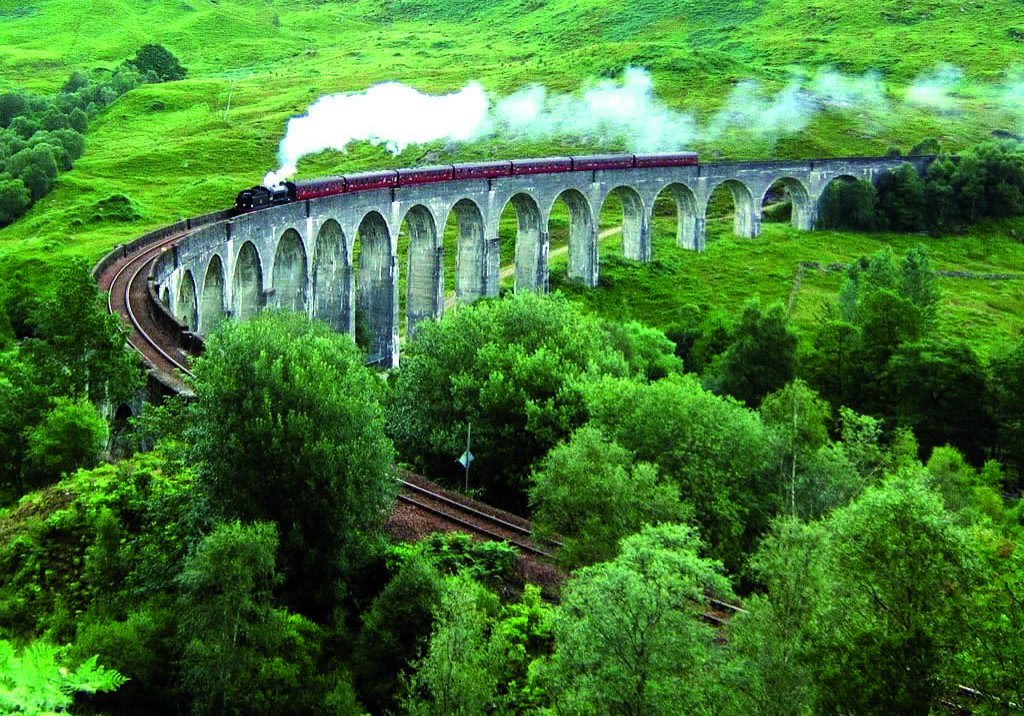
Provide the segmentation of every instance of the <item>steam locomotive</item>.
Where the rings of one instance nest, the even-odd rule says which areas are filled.
[[[242,191],[237,195],[235,207],[237,214],[282,204],[338,194],[375,189],[391,188],[456,180],[489,179],[508,176],[579,171],[698,165],[696,152],[679,152],[646,155],[596,155],[576,157],[555,157],[508,160],[387,170],[321,178],[296,182],[286,181],[271,187],[257,186]]]

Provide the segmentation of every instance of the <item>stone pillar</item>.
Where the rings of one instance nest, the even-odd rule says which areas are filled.
[[[694,217],[693,244],[691,248],[697,251],[704,251],[706,247],[706,218],[702,216],[698,217]]]
[[[539,232],[538,237],[538,248],[535,259],[536,263],[535,279],[534,290],[543,293],[548,293],[550,288],[549,275],[549,265],[550,237],[548,232]]]
[[[481,296],[495,296],[499,294],[500,282],[500,237],[485,239],[482,259],[483,263],[481,281]]]

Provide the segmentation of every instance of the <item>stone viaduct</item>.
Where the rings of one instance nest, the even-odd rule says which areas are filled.
[[[291,308],[327,322],[336,330],[354,334],[357,310],[364,316],[370,336],[370,361],[396,367],[399,359],[399,274],[405,272],[407,333],[420,321],[442,315],[445,299],[442,234],[452,211],[457,225],[454,293],[460,303],[499,293],[499,221],[508,204],[513,206],[518,225],[515,240],[515,290],[546,291],[548,287],[549,219],[556,201],[565,201],[569,216],[569,276],[594,287],[598,280],[598,218],[605,201],[614,193],[622,205],[623,256],[638,261],[651,261],[651,229],[655,200],[664,193],[675,202],[677,245],[683,249],[702,250],[705,244],[705,211],[713,190],[722,185],[732,193],[735,206],[735,233],[751,239],[760,233],[762,200],[773,183],[785,183],[793,202],[792,226],[812,230],[823,191],[835,178],[869,179],[908,160],[924,169],[930,157],[705,163],[693,166],[566,172],[456,181],[349,193],[281,205],[241,215],[194,231],[159,259],[154,270],[157,289],[166,307],[194,333],[207,333],[226,316],[244,318],[266,306]],[[408,255],[399,256],[399,232],[404,223],[408,234]]]

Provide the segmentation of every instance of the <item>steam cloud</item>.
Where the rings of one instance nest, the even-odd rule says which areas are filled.
[[[363,140],[384,145],[395,155],[411,144],[443,140],[459,142],[492,136],[538,140],[560,137],[577,139],[598,146],[621,140],[632,152],[645,153],[680,150],[699,138],[714,139],[734,130],[769,139],[803,130],[822,108],[863,110],[883,118],[894,116],[894,108],[945,112],[957,109],[956,93],[965,80],[962,71],[948,63],[916,78],[899,107],[889,96],[878,73],[848,76],[824,67],[812,77],[795,77],[784,89],[770,96],[753,80],[736,84],[722,108],[701,127],[692,113],[672,109],[655,95],[651,75],[642,68],[626,68],[622,81],[604,80],[587,85],[579,95],[555,93],[540,85],[531,85],[507,97],[489,98],[479,82],[470,82],[458,92],[441,96],[427,95],[395,81],[376,85],[361,93],[326,95],[311,105],[305,115],[290,119],[279,152],[280,170],[267,174],[263,181],[269,186],[294,174],[300,157],[326,149],[344,150],[351,141]],[[1024,66],[1011,71],[994,101],[1016,118],[1019,131],[1024,131]]]

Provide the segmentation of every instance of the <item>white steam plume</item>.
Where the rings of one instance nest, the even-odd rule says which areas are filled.
[[[760,135],[777,136],[784,133],[798,132],[807,126],[817,109],[817,103],[814,97],[802,89],[799,82],[795,80],[769,100],[764,97],[758,83],[754,81],[744,81],[737,84],[728,97],[725,107],[713,116],[706,133],[712,139],[720,136],[731,127],[742,128]]]
[[[1024,66],[1014,68],[1009,71],[1000,95],[1000,104],[1016,119],[1016,127],[1015,132],[1019,135],[1024,135]]]
[[[327,149],[343,150],[352,140],[367,140],[374,144],[384,143],[393,154],[399,153],[410,143],[422,143],[444,138],[458,141],[473,139],[487,127],[488,102],[480,83],[470,82],[458,93],[441,96],[426,95],[400,83],[377,84],[361,94],[341,94],[322,97],[309,108],[306,114],[289,120],[286,134],[279,149],[280,169],[264,177],[264,184],[272,185],[295,173],[298,161],[303,156]]]
[[[553,92],[541,85],[532,85],[506,97],[489,99],[479,82],[470,82],[458,92],[435,97],[396,82],[376,85],[361,93],[323,96],[304,115],[290,119],[279,152],[280,170],[268,173],[264,180],[269,186],[295,173],[300,157],[326,149],[344,150],[351,141],[362,140],[384,145],[395,155],[411,144],[441,140],[469,141],[487,136],[541,140],[562,137],[598,146],[621,141],[634,153],[682,150],[698,138],[713,139],[733,130],[771,139],[803,130],[821,108],[865,110],[884,121],[898,109],[950,111],[958,107],[954,94],[965,80],[962,70],[946,63],[918,77],[907,90],[904,106],[891,102],[879,74],[845,75],[825,67],[808,80],[795,77],[783,90],[768,96],[756,81],[739,82],[732,90],[723,107],[700,127],[693,114],[671,108],[656,97],[651,76],[642,68],[626,68],[622,81],[604,80],[589,84],[579,95]],[[1006,81],[993,101],[1016,118],[1018,133],[1024,133],[1024,66],[1009,70]]]
[[[952,96],[957,90],[963,81],[963,71],[949,64],[942,64],[933,71],[919,75],[908,89],[906,95],[908,103],[927,109],[944,112],[957,109],[957,100]]]

